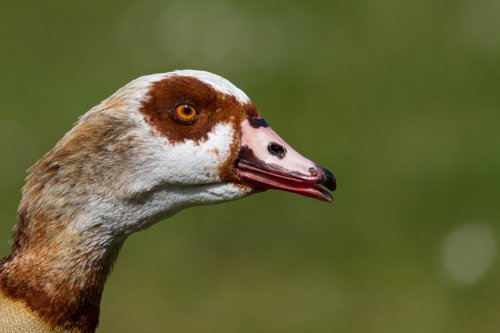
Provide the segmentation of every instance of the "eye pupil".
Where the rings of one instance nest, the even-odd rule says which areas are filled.
[[[175,120],[182,123],[187,124],[195,121],[198,115],[198,113],[195,107],[189,104],[181,104],[176,107],[175,108],[173,114]]]

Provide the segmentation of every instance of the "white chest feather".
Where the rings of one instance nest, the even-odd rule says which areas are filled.
[[[7,298],[0,292],[0,333],[71,333],[61,329],[53,329],[38,317],[33,314],[26,306],[19,301],[14,301]]]

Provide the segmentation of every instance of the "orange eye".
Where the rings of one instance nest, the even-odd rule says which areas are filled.
[[[181,104],[177,106],[176,105],[174,112],[175,118],[182,123],[188,124],[193,122],[197,119],[198,113],[196,109],[193,105],[187,104]]]

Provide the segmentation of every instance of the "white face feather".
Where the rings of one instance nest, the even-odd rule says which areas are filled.
[[[143,142],[141,149],[141,156],[136,157],[143,163],[138,163],[138,177],[131,184],[138,182],[137,187],[145,185],[149,187],[163,184],[187,186],[215,183],[222,181],[218,170],[230,157],[230,149],[233,144],[235,130],[231,124],[225,123],[219,123],[208,134],[206,140],[199,141],[189,140],[174,143],[170,142],[164,136],[151,136],[152,128],[143,121],[142,127],[145,135],[148,135],[148,140]]]

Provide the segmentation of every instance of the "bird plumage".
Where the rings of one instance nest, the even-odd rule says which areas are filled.
[[[295,152],[267,126],[253,124],[262,117],[245,93],[225,79],[212,73],[188,70],[145,76],[131,82],[85,114],[61,140],[31,168],[22,195],[11,253],[0,262],[0,333],[9,332],[66,332],[93,333],[98,325],[99,309],[104,284],[123,243],[131,233],[145,228],[189,206],[214,203],[237,199],[266,188],[278,188],[327,200],[332,199],[318,184],[334,189],[333,179],[324,170]],[[262,158],[271,140],[279,141],[288,156]]]

